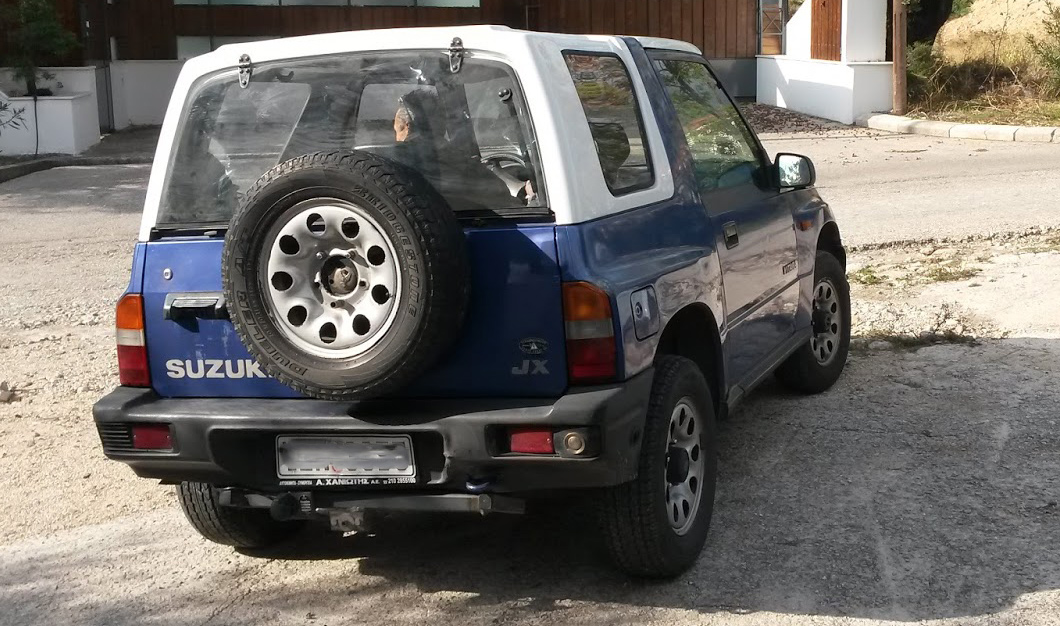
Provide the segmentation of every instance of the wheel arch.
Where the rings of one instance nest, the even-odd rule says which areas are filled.
[[[726,414],[725,407],[726,386],[723,353],[718,323],[714,314],[706,304],[696,303],[685,306],[670,318],[662,332],[655,355],[655,360],[664,355],[682,356],[689,359],[697,365],[707,381],[711,391],[716,416],[720,419]]]
[[[838,259],[844,270],[847,268],[847,261],[846,252],[843,246],[840,232],[836,221],[828,221],[823,226],[818,237],[817,250],[829,252]]]

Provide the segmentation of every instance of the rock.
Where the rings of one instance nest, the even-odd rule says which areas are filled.
[[[0,390],[0,403],[10,403],[15,401],[15,395],[13,391],[8,390]]]
[[[1039,0],[976,0],[966,15],[949,20],[938,33],[935,42],[934,51],[950,62],[957,63],[976,60],[988,61],[1000,54],[1003,59],[1012,54],[1022,54],[1028,36],[1041,36],[1045,34],[1046,3]],[[999,42],[1000,49],[995,50],[991,42],[999,37],[998,33],[1004,33]]]
[[[887,341],[881,340],[871,341],[868,346],[870,350],[876,350],[880,351],[891,350],[893,347],[891,343]]]
[[[925,256],[930,256],[935,253],[936,249],[936,248],[932,246],[928,246],[921,249],[920,252]]]

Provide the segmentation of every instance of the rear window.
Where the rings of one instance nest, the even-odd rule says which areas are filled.
[[[547,212],[534,136],[519,86],[510,68],[502,63],[469,57],[458,74],[451,73],[447,54],[432,52],[354,54],[256,65],[249,86],[241,88],[234,69],[201,79],[191,90],[164,186],[157,225],[172,225],[227,222],[244,196],[260,176],[279,163],[313,152],[358,149],[396,160],[420,172],[459,212],[493,214]]]
[[[580,53],[565,53],[567,65],[582,103],[598,154],[605,180],[612,193],[617,196],[650,187],[654,182],[654,174],[645,142],[639,107],[630,76],[623,62],[616,56]]]

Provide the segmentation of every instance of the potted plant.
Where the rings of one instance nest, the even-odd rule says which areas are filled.
[[[51,95],[50,90],[38,88],[39,81],[54,78],[40,67],[49,60],[60,58],[72,51],[79,45],[76,36],[65,28],[60,20],[52,0],[17,0],[13,3],[0,5],[0,27],[5,33],[7,51],[3,59],[5,65],[12,67],[13,78],[26,86],[26,95],[33,97]]]

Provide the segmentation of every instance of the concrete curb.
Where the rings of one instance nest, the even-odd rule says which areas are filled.
[[[20,162],[0,167],[0,183],[1,183],[34,173],[58,167],[122,165],[145,164],[149,165],[153,163],[154,155],[142,155],[106,156],[90,157],[68,156],[51,156],[33,160]]]
[[[857,125],[876,130],[940,137],[1016,142],[1060,143],[1060,127],[1039,127],[969,124],[912,119],[907,117],[885,114],[874,114],[858,118]]]

